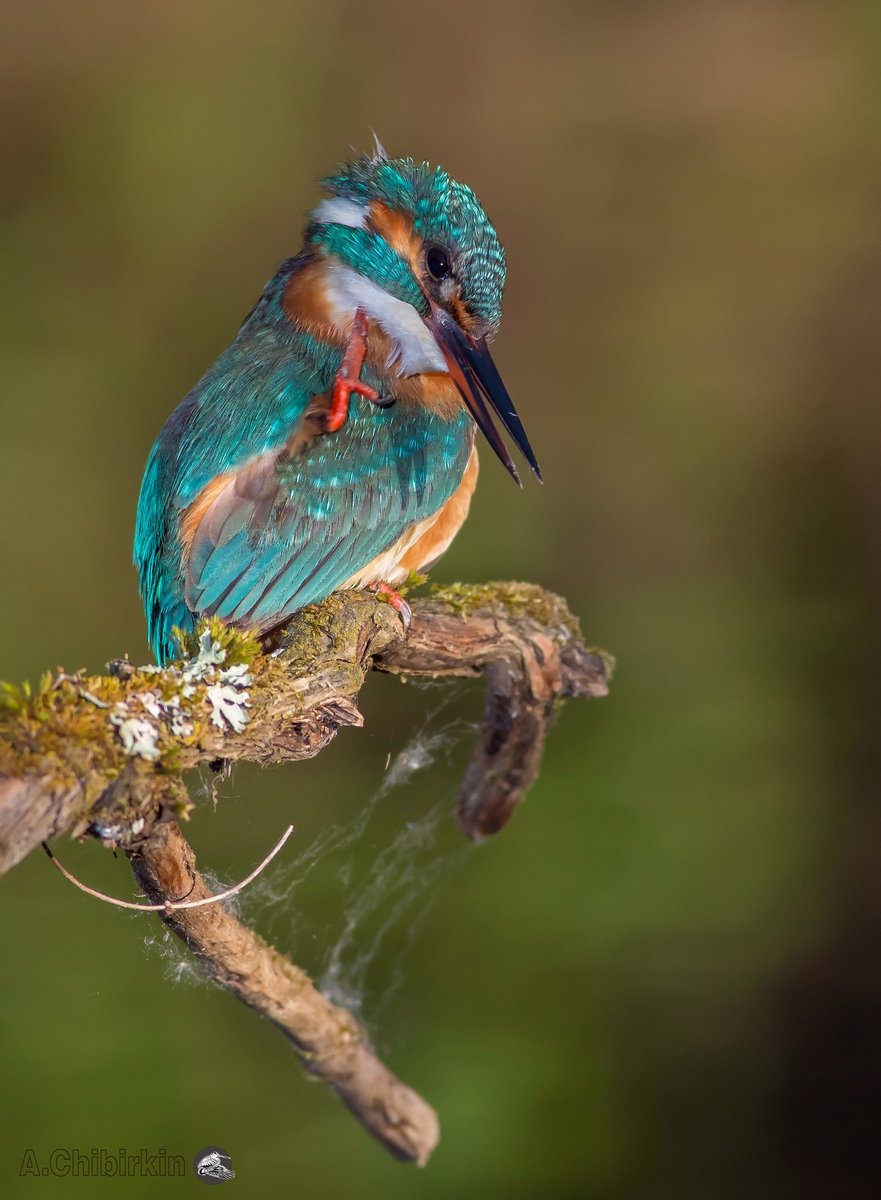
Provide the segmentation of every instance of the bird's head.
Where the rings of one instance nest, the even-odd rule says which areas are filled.
[[[398,370],[402,375],[434,371],[448,372],[479,427],[517,482],[518,474],[489,412],[491,406],[540,479],[538,464],[513,405],[489,353],[488,343],[499,329],[506,270],[504,252],[492,224],[474,192],[439,169],[409,158],[390,159],[377,141],[376,153],[346,164],[323,182],[330,195],[312,211],[306,237],[319,253],[327,255],[334,267],[334,286],[350,305],[362,307],[398,342]]]

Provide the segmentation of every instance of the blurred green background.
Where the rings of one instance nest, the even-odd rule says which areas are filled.
[[[167,414],[229,339],[278,261],[295,250],[319,177],[377,130],[391,152],[436,160],[481,194],[508,248],[510,279],[497,359],[539,453],[548,483],[519,492],[488,455],[471,518],[435,578],[530,578],[567,595],[588,636],[620,659],[611,698],[563,712],[531,800],[497,839],[470,854],[439,828],[440,877],[380,946],[360,996],[365,1017],[394,1067],[439,1107],[444,1140],[425,1172],[392,1163],[322,1088],[305,1081],[281,1037],[216,989],[169,981],[150,918],[125,916],[73,891],[36,855],[3,880],[0,1195],[148,1197],[198,1191],[197,1181],[19,1179],[24,1149],[146,1147],[190,1156],[209,1143],[226,1147],[245,1196],[542,1198],[875,1197],[881,1194],[879,702],[881,577],[879,152],[881,11],[875,1],[721,0],[351,4],[5,1],[0,46],[2,320],[0,677],[15,678],[147,653],[129,545],[146,451]],[[291,819],[299,854],[329,825],[350,827],[413,732],[475,715],[480,693],[421,691],[378,677],[364,691],[365,730],[346,732],[315,762],[275,772],[237,771],[188,829],[203,864],[230,882],[247,873]],[[294,899],[271,903],[274,874],[244,903],[247,916],[316,970],[340,923],[342,858],[320,861]],[[356,852],[362,873],[400,828],[452,803],[466,742],[381,799]],[[127,866],[93,845],[60,844],[65,862],[99,888],[130,896]],[[397,859],[418,878],[432,859]],[[419,933],[406,956],[410,920],[421,912]]]

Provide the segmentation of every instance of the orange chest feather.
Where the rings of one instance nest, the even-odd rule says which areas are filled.
[[[405,578],[410,571],[419,571],[428,568],[446,551],[467,517],[472,497],[476,487],[479,467],[478,452],[474,446],[461,482],[458,488],[439,511],[425,530],[402,555],[398,564]]]

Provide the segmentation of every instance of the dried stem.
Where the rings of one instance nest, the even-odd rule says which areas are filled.
[[[165,912],[163,913],[208,906],[231,898],[239,893],[259,875],[282,848],[293,832],[294,827],[290,824],[272,849],[249,875],[235,885],[221,892],[202,899],[175,899],[169,898],[158,904],[144,904],[126,901],[108,895],[85,884],[71,873],[58,859],[47,844],[43,842],[43,848],[52,863],[66,879],[84,893],[112,906],[123,909],[148,913]]]

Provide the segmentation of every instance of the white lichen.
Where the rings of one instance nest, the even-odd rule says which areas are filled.
[[[136,697],[149,715],[165,722],[175,737],[187,737],[193,733],[193,725],[181,708],[181,698],[178,694],[165,701],[153,692],[136,693]]]
[[[251,671],[244,662],[221,670],[228,653],[211,635],[210,629],[205,629],[199,639],[199,653],[182,667],[168,667],[167,671],[180,678],[180,690],[166,701],[157,690],[140,691],[115,705],[109,720],[118,730],[126,755],[134,755],[154,761],[161,755],[160,744],[164,732],[176,740],[191,737],[195,728],[190,707],[186,702],[199,703],[199,691],[211,710],[209,720],[221,730],[229,729],[241,734],[248,722],[247,709],[251,707],[250,687],[253,682]],[[149,673],[154,674],[161,670],[155,666]]]
[[[126,753],[154,761],[160,757],[159,743],[165,732],[176,740],[192,736],[195,728],[191,705],[199,702],[201,696],[210,708],[210,721],[218,728],[242,732],[249,719],[248,710],[251,706],[249,691],[254,679],[247,665],[240,664],[220,669],[228,654],[212,636],[209,628],[200,635],[198,655],[181,667],[170,667],[165,670],[180,680],[179,692],[165,700],[158,691],[150,690],[135,693],[116,705],[109,719],[118,730]],[[143,669],[155,675],[161,668]]]
[[[212,708],[211,722],[221,729],[227,725],[236,732],[242,732],[249,719],[247,710],[251,705],[248,689],[254,681],[247,664],[238,664],[216,673],[217,681],[206,688],[206,696]],[[222,649],[220,653],[226,657]]]
[[[125,703],[118,703],[108,719],[117,728],[126,754],[132,756],[138,756],[151,761],[158,759],[161,755],[158,746],[159,730],[154,724],[142,717],[128,715],[129,709]]]
[[[213,639],[210,628],[206,628],[200,636],[199,641],[199,651],[197,657],[194,661],[194,666],[205,665],[211,666],[225,662],[226,652],[219,643]]]
[[[247,710],[252,705],[247,691],[233,683],[220,682],[207,687],[206,696],[212,708],[211,722],[221,729],[228,725],[236,732],[242,732],[249,720]]]

